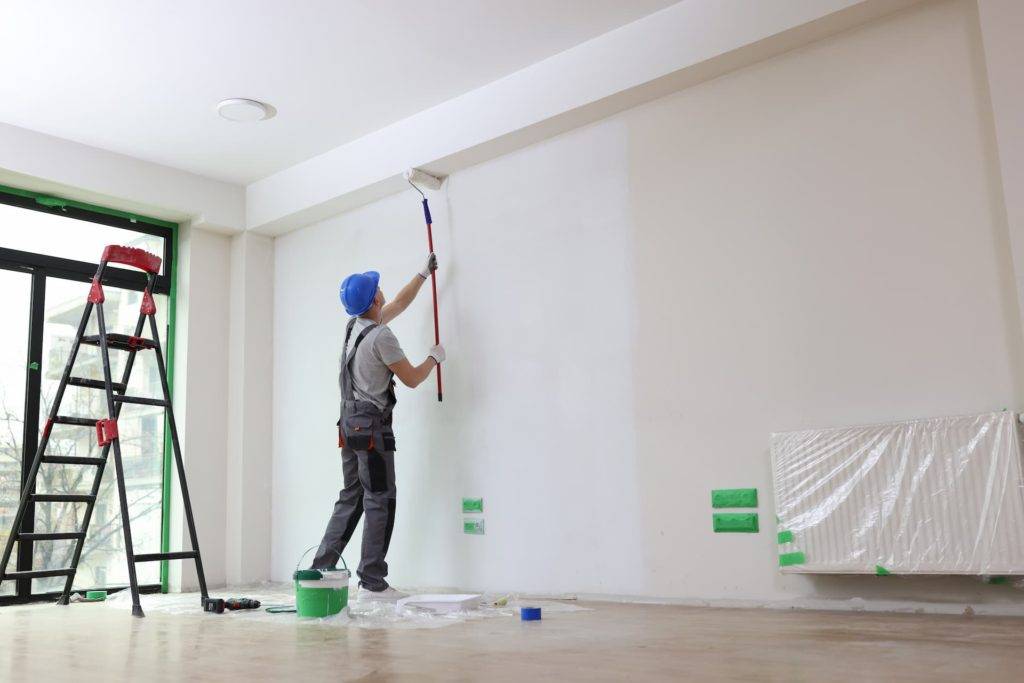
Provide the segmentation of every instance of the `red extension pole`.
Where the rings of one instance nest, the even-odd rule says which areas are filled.
[[[436,271],[431,271],[431,280],[433,307],[434,333],[435,345],[440,344],[436,276]],[[429,208],[428,200],[424,197],[422,201],[427,230],[429,253],[434,253],[434,249],[432,237],[432,219]],[[438,401],[441,402],[443,394],[442,387],[441,367],[439,363],[436,368],[437,388],[437,392]]]

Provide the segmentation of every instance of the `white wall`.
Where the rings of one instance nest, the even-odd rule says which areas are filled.
[[[0,122],[0,183],[24,189],[177,222],[189,222],[193,225],[229,233],[243,229],[245,214],[245,188],[165,166]]]
[[[637,277],[637,451],[664,456],[642,458],[638,478],[646,491],[671,483],[677,494],[672,513],[653,504],[642,530],[648,574],[642,592],[652,594],[779,597],[813,591],[878,591],[878,581],[821,580],[817,582],[760,570],[775,554],[771,503],[760,510],[769,534],[717,537],[709,532],[709,488],[755,485],[769,497],[767,435],[774,431],[1023,407],[1020,330],[1005,221],[999,206],[997,166],[975,18],[970,3],[944,2],[925,6],[666,99],[630,115],[631,196],[639,262],[648,264]],[[692,567],[692,557],[705,558],[712,571]],[[679,566],[668,574],[653,569]]]
[[[434,203],[436,249],[441,256],[441,327],[452,362],[445,364],[446,400],[438,405],[433,384],[399,392],[398,427],[399,520],[391,556],[395,581],[435,584],[557,584],[558,590],[612,590],[603,575],[628,571],[629,557],[640,549],[630,542],[639,500],[632,479],[633,465],[612,471],[601,465],[632,460],[630,283],[632,279],[624,128],[620,124],[514,155],[451,180],[451,212],[441,196]],[[392,295],[419,270],[427,245],[418,197],[411,191],[277,240],[275,266],[274,577],[285,577],[303,549],[318,541],[339,486],[340,467],[335,428],[338,408],[337,363],[345,320],[337,295],[339,278],[350,270],[380,268],[386,293]],[[422,361],[432,340],[428,289],[412,309],[392,325],[414,363]],[[486,496],[488,534],[481,538],[461,535],[461,496]],[[521,561],[521,557],[564,555],[604,564],[602,571],[552,570],[545,562]],[[617,425],[615,430],[593,430],[596,424]]]
[[[269,577],[270,519],[271,340],[273,241],[265,236],[243,234],[230,237],[184,225],[179,242],[179,271],[175,366],[175,407],[187,477],[207,581],[210,587],[263,581]],[[190,547],[176,476],[172,494],[172,550]],[[192,562],[172,562],[171,583],[176,589],[197,587]]]
[[[230,303],[228,345],[229,364],[227,402],[226,499],[226,567],[228,584],[260,582],[268,579],[271,538],[271,483],[272,335],[273,287],[271,277],[273,266],[273,241],[268,237],[252,234],[241,234],[232,238],[230,256]]]
[[[1022,407],[1021,334],[974,3],[934,2],[762,63],[454,175],[433,203],[442,292],[442,335],[449,350],[445,403],[437,405],[430,387],[401,392],[397,417],[398,519],[390,560],[397,585],[450,585],[473,589],[771,600],[814,594],[1003,600],[1016,594],[970,581],[819,579],[778,575],[767,454],[770,431]],[[351,270],[378,268],[389,296],[417,269],[425,247],[417,197],[409,191],[277,239],[274,272],[273,578],[286,580],[303,549],[318,541],[341,481],[335,440],[337,359],[344,322],[336,285]],[[762,534],[713,535],[709,490],[735,486],[760,488]],[[393,327],[415,363],[421,360],[431,340],[427,292]],[[487,533],[483,538],[461,534],[460,497],[484,496]],[[358,541],[345,554],[357,563]]]
[[[1024,4],[1016,0],[978,0],[979,21],[982,32],[987,75],[997,142],[1002,184],[1002,198],[1004,202],[1017,281],[1018,299],[1024,300],[1024,90],[1021,86],[1021,65],[1024,61]]]
[[[186,225],[179,235],[178,293],[176,314],[174,404],[186,474],[207,581],[210,586],[223,586],[226,581],[225,551],[226,539],[226,478],[228,369],[230,238]],[[175,473],[172,495],[171,550],[189,549],[190,545]],[[193,562],[187,561],[170,562],[170,583],[175,590],[197,587]]]
[[[774,0],[765,3],[746,0],[688,0],[676,3],[463,94],[253,182],[246,189],[246,220],[248,229],[274,235],[283,234],[407,188],[401,174],[411,165],[447,175],[625,110],[677,90],[899,10],[919,0]]]

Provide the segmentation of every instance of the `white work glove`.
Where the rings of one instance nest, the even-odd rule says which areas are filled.
[[[440,364],[446,359],[446,355],[444,347],[440,344],[438,344],[431,348],[429,355],[435,360],[436,364]]]
[[[423,270],[418,273],[424,280],[429,279],[431,273],[437,270],[437,259],[435,253],[431,252],[423,269]]]

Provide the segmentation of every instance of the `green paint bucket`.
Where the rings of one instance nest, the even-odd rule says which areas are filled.
[[[296,569],[293,574],[296,602],[296,612],[299,617],[321,618],[338,614],[347,606],[350,574],[342,558],[343,569]]]

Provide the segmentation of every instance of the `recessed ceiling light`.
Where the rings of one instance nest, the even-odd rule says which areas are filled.
[[[277,114],[276,109],[268,104],[245,98],[231,98],[221,101],[217,106],[217,112],[221,117],[230,121],[241,122],[248,122],[259,121],[271,118]]]

